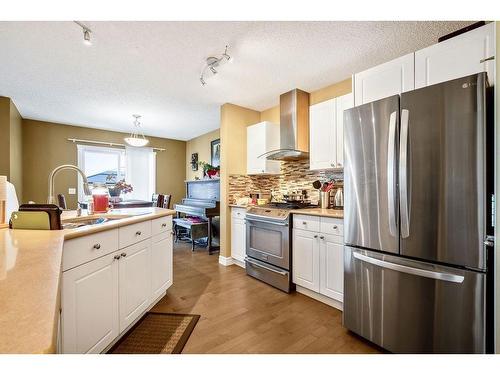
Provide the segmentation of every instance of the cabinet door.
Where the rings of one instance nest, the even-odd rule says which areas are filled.
[[[154,236],[152,240],[151,251],[151,283],[152,291],[151,302],[155,301],[158,298],[172,285],[173,281],[173,236],[171,231],[169,231],[164,233]]]
[[[344,110],[354,107],[354,95],[350,93],[337,98],[336,99],[336,120],[335,129],[336,133],[335,136],[336,166],[339,168],[343,168],[344,162],[344,133],[343,129],[344,117]]]
[[[320,293],[343,303],[343,250],[342,237],[320,234]]]
[[[319,275],[320,271],[319,266],[319,237],[318,233],[295,229],[293,231],[293,257],[293,267],[292,271],[293,275],[293,282],[298,285],[307,288],[316,292],[319,292]]]
[[[495,79],[495,60],[491,60],[483,62],[481,60],[495,55],[495,51],[494,22],[484,26],[418,51],[415,54],[415,87],[419,88],[462,77],[485,71],[487,71],[490,85],[494,85]]]
[[[327,101],[316,104],[310,107],[309,116],[310,114],[310,169],[313,170],[335,168],[335,144],[336,100],[332,99]]]
[[[354,75],[355,105],[357,106],[414,89],[415,76],[414,75],[414,53],[409,54],[359,73]]]
[[[121,250],[121,257],[119,263],[119,294],[120,332],[127,328],[130,324],[144,312],[149,305],[151,294],[151,239],[149,239],[128,247]]]
[[[233,258],[242,262],[244,262],[246,250],[246,228],[245,221],[241,219],[235,218],[232,219],[231,242],[231,253]]]
[[[119,334],[118,285],[118,261],[113,257],[118,253],[113,253],[67,271],[63,273],[61,298],[62,312],[62,353],[99,353],[107,347]]]
[[[266,152],[265,123],[261,123],[247,127],[247,174],[259,174],[265,172],[266,162],[266,158],[257,158],[261,155]]]

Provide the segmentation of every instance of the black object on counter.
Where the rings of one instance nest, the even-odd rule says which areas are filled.
[[[51,230],[58,230],[62,229],[61,220],[61,215],[62,211],[57,205],[53,204],[23,204],[19,207],[19,211],[44,211],[49,215],[50,227]]]

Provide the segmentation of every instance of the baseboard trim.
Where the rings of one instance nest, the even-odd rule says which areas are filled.
[[[233,262],[233,264],[245,269],[246,269],[246,265],[244,261],[239,260],[235,258],[232,258]]]
[[[219,263],[223,265],[224,266],[229,266],[233,264],[233,258],[231,257],[225,257],[221,255],[219,255]]]
[[[337,309],[341,311],[343,311],[343,303],[341,302],[308,289],[297,285],[296,287],[296,291],[309,297],[319,301]]]

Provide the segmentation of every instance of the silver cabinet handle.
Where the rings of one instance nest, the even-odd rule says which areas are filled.
[[[94,244],[93,247],[94,249],[98,250],[102,247],[101,246],[98,242],[97,244]]]
[[[409,119],[409,111],[404,108],[401,112],[401,132],[400,141],[399,174],[400,203],[401,225],[401,236],[405,238],[409,237],[409,204],[407,180],[408,168],[408,153]]]
[[[464,276],[438,272],[417,268],[415,268],[386,261],[373,258],[353,251],[353,256],[357,259],[383,268],[390,269],[395,271],[423,277],[430,278],[443,281],[447,281],[455,283],[462,283],[464,280]]]
[[[318,238],[318,235],[314,235],[314,238]]]
[[[122,257],[119,255],[115,255],[114,258],[114,260],[118,260]]]
[[[487,61],[494,60],[495,58],[495,56],[491,56],[480,60],[480,63],[483,63]]]
[[[163,227],[163,228],[167,226],[167,224],[166,223],[162,223],[161,227]]]
[[[323,240],[326,238],[324,236],[320,236],[320,239]]]
[[[136,234],[136,235],[140,235],[143,233],[141,231],[137,231]]]
[[[387,184],[388,188],[387,193],[389,220],[389,232],[393,237],[398,236],[396,224],[396,196],[395,191],[396,181],[395,177],[396,143],[396,130],[397,112],[395,111],[391,113],[389,123],[389,135],[387,157]]]
[[[490,235],[488,235],[483,243],[484,243],[484,245],[493,247],[495,243],[495,237]]]
[[[338,229],[338,227],[339,226],[335,225],[334,224],[333,229]]]
[[[122,254],[121,252],[121,257],[126,257],[127,255],[127,253],[123,252]]]
[[[279,271],[265,266],[261,264],[255,263],[251,261],[247,258],[246,257],[246,262],[253,266],[260,268],[262,268],[275,273],[279,274],[283,276],[285,276],[287,273],[283,271]]]

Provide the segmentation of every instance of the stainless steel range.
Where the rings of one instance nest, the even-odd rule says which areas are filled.
[[[304,204],[290,203],[272,203],[268,205],[249,208],[246,215],[246,268],[247,274],[288,293],[295,290],[295,286],[292,282],[291,239],[291,228],[290,211],[294,209],[303,208]]]

